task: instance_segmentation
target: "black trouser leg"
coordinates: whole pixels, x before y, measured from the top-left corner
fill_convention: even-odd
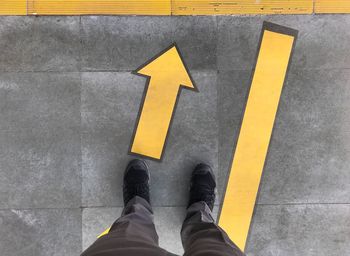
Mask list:
[[[215,224],[211,211],[205,202],[197,202],[190,206],[187,211],[187,215],[183,225],[181,233],[182,241],[185,251],[184,256],[244,256],[244,253],[230,240],[228,236],[219,226]]]
[[[112,226],[108,234],[100,238],[81,255],[83,256],[160,256],[173,255],[158,246],[158,236],[153,221],[153,213],[150,204],[142,198],[137,196],[130,200],[124,209],[122,215]]]

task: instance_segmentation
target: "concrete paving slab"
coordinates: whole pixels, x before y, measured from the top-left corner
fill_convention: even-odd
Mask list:
[[[145,84],[145,79],[128,73],[100,73],[82,73],[82,104],[81,108],[82,122],[82,161],[83,183],[83,206],[123,206],[122,193],[122,185],[123,173],[126,166],[131,157],[127,155],[131,140],[133,131]]]
[[[258,203],[263,204],[308,203],[349,203],[350,179],[348,169],[350,158],[349,134],[350,122],[347,112],[350,100],[349,84],[350,78],[347,70],[330,70],[326,72],[317,70],[299,70],[290,73],[282,95],[263,175]],[[219,149],[220,161],[220,184],[224,184],[225,178],[231,162],[231,151],[236,143],[246,98],[249,88],[251,75],[249,71],[221,71],[218,77],[219,91],[218,97],[222,103],[220,119],[220,145]]]
[[[217,26],[215,17],[154,17],[150,19],[147,17],[106,17],[95,16],[91,17],[82,17],[82,41],[83,45],[82,64],[83,70],[110,70],[127,71],[134,70],[174,42],[178,43],[184,59],[188,67],[192,69],[216,69],[216,56]]]
[[[279,112],[276,119],[275,128],[270,146],[263,177],[259,203],[349,203],[350,175],[348,168],[350,161],[350,118],[348,112],[350,105],[350,73],[346,70],[310,71],[303,70],[290,73],[281,101]]]
[[[0,19],[0,48],[2,49],[0,57],[0,71],[79,71],[80,44],[79,35],[79,17],[28,17],[2,16]]]
[[[174,32],[173,37],[173,41],[177,43],[180,49],[186,64],[188,68],[197,70],[210,69],[217,69],[217,56],[216,52],[218,35],[217,31],[217,20],[215,16],[174,16],[171,21],[173,25]]]
[[[18,208],[79,207],[81,200],[81,170],[80,161],[81,157],[80,146],[80,81],[78,73],[0,73],[0,80],[0,172],[0,208]]]
[[[262,23],[267,18],[262,16],[252,17],[233,17],[230,16],[226,17],[218,17],[218,31],[217,54],[217,64],[219,70],[252,70],[254,63],[258,46]]]
[[[154,18],[135,16],[117,16],[113,17],[101,16],[83,16],[81,19],[81,30],[83,50],[82,57],[82,69],[86,71],[89,70],[116,70],[120,71],[127,70],[127,71],[134,70],[140,66],[162,50],[169,46],[172,42],[172,28],[171,17],[152,17]]]
[[[312,15],[308,16],[292,15],[284,16],[280,14],[275,16],[261,16],[239,17],[229,16],[218,17],[218,27],[219,31],[218,48],[218,68],[221,70],[252,70],[254,67],[261,29],[263,21],[269,21],[299,30],[299,33],[292,61],[292,67],[298,69],[323,69],[346,68],[350,68],[350,57],[345,53],[350,51],[350,45],[347,43],[350,39],[350,32],[348,28],[350,24],[350,16],[346,15]]]
[[[1,237],[0,241],[1,255],[6,256],[18,255],[35,256],[45,256],[49,255],[56,256],[75,256],[80,254],[81,248],[81,209],[56,209],[16,210],[12,210],[0,210],[0,233]]]
[[[182,255],[183,251],[180,234],[181,228],[186,212],[185,207],[153,207],[155,224],[159,239],[159,245],[170,252],[180,255]],[[123,208],[119,207],[114,207],[112,208],[87,208],[83,210],[83,250],[89,247],[96,240],[97,236],[103,232],[106,228],[110,227],[121,214]],[[216,206],[213,212],[214,217],[217,218],[218,209]]]
[[[246,252],[247,256],[268,256],[283,255],[287,256],[304,255],[312,256],[347,255],[350,250],[350,246],[348,242],[348,237],[350,237],[350,221],[349,217],[350,211],[350,205],[314,205],[258,205],[252,225],[250,237],[248,241]]]

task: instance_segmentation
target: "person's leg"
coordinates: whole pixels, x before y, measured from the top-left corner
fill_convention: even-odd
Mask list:
[[[132,238],[136,241],[144,241],[148,243],[153,245],[158,246],[158,237],[153,220],[153,212],[151,207],[149,203],[144,199],[138,196],[136,196],[130,200],[125,207],[120,218],[112,225],[109,234],[114,233],[124,237]]]
[[[153,221],[153,214],[149,199],[149,175],[147,167],[143,161],[137,160],[132,160],[125,171],[123,193],[125,206],[122,215],[112,226],[108,234],[101,237],[81,255],[84,256],[158,256],[172,255],[158,246],[158,238]]]
[[[215,224],[215,220],[212,216],[212,211],[215,200],[215,192],[216,184],[214,175],[210,167],[201,163],[195,169],[192,174],[190,196],[186,218],[183,224],[181,233],[182,241],[185,251],[185,256],[244,256],[244,253],[232,242],[224,231],[219,226]]]

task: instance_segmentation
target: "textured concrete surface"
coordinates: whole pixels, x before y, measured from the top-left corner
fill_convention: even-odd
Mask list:
[[[93,17],[86,16],[81,18],[82,58],[82,70],[99,70],[128,71],[133,70],[175,41],[181,49],[183,54],[187,54],[186,63],[189,68],[198,69],[216,69],[217,27],[216,17],[117,17]]]
[[[251,70],[254,64],[262,22],[268,21],[293,28],[299,30],[298,40],[293,59],[293,68],[300,69],[338,69],[349,68],[350,64],[350,57],[347,53],[350,49],[350,45],[347,43],[350,39],[350,31],[345,28],[350,26],[349,15],[301,15],[281,16],[278,15],[274,16],[236,17],[218,17],[218,28],[219,32],[218,39],[218,68],[221,70]]]
[[[2,50],[0,56],[0,71],[77,71],[79,70],[81,45],[80,46],[79,17],[12,17],[1,17],[0,28],[0,36],[1,34],[0,46]]]
[[[248,256],[256,256],[265,255],[269,256],[276,255],[309,255],[313,256],[320,255],[349,255],[350,221],[349,217],[350,211],[350,204],[302,204],[300,205],[258,205],[256,211],[255,217],[252,223],[252,230],[249,243],[246,252]]]
[[[20,210],[13,209],[9,210],[0,210],[0,224],[1,246],[1,255],[31,255],[44,256],[51,255],[55,256],[68,255],[79,255],[82,241],[81,234],[81,228],[82,222],[80,209],[40,209]]]
[[[19,209],[27,208],[76,207],[81,203],[80,128],[80,81],[78,73],[48,73],[0,73],[0,107],[1,111],[0,132],[0,168],[1,172],[0,179],[0,209],[14,208]]]
[[[326,72],[319,70],[291,70],[282,95],[267,159],[264,173],[261,184],[261,191],[258,202],[262,204],[318,203],[349,203],[350,175],[347,169],[350,164],[350,151],[349,142],[350,118],[347,112],[350,108],[350,74],[348,70],[330,70]],[[224,103],[219,107],[220,133],[219,139],[220,143],[219,152],[220,171],[219,180],[222,185],[226,178],[231,156],[224,153],[231,150],[237,138],[250,82],[251,71],[222,71],[219,75],[219,99]],[[235,95],[232,99],[230,95]]]
[[[305,16],[199,17],[0,17],[0,98],[0,248],[3,256],[22,255],[33,256],[56,255],[76,256],[94,241],[96,236],[112,224],[122,210],[122,177],[125,165],[132,157],[127,155],[131,137],[145,84],[145,79],[129,73],[176,40],[200,93],[183,90],[180,97],[163,162],[149,162],[151,173],[151,190],[157,228],[162,246],[177,254],[182,252],[179,231],[185,212],[190,171],[197,162],[204,161],[213,165],[218,181],[218,198],[222,196],[246,101],[262,23],[266,20],[298,29],[299,35],[289,75],[282,94],[247,246],[247,256],[337,256],[350,254],[350,199],[350,119],[348,112],[350,105],[350,15],[303,15]],[[216,214],[221,200],[216,200]]]

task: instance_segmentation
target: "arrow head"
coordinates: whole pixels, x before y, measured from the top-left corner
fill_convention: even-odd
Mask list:
[[[173,83],[170,84],[175,84],[183,86],[193,90],[197,90],[189,73],[181,57],[181,55],[175,43],[157,55],[137,69],[134,73],[141,75],[151,77],[154,79],[158,79],[168,83],[164,83],[164,85],[168,85],[170,80]]]

